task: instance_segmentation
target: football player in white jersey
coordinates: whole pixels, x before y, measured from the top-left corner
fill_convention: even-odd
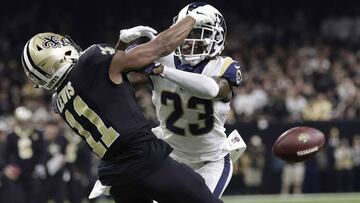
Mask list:
[[[240,65],[236,61],[229,57],[220,56],[224,46],[227,30],[224,18],[217,9],[209,5],[209,12],[213,12],[218,18],[214,24],[203,24],[196,26],[178,49],[174,53],[160,59],[148,68],[153,87],[152,101],[155,106],[160,125],[153,129],[154,134],[163,139],[173,147],[172,158],[189,166],[201,175],[212,192],[218,197],[222,195],[232,176],[232,163],[229,154],[232,149],[237,149],[238,153],[242,153],[246,146],[237,131],[233,132],[229,138],[225,133],[224,125],[230,109],[230,101],[233,95],[232,88],[238,86],[242,79]],[[204,3],[192,3],[183,8],[174,19],[174,25],[185,17],[187,13],[199,6],[203,7]],[[132,40],[137,37],[139,32],[139,28],[132,30],[125,30],[121,32],[125,41]]]

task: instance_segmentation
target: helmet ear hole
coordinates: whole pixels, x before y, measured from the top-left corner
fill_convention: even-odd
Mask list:
[[[44,50],[40,47],[40,46],[36,45],[38,51]]]
[[[70,56],[71,54],[71,50],[67,51],[65,53],[66,56]]]

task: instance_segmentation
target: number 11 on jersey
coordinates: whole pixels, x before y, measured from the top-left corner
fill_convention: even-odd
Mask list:
[[[74,117],[67,109],[65,112],[65,117],[67,121],[71,127],[77,129],[78,133],[83,136],[88,144],[92,149],[97,156],[103,157],[106,151],[119,136],[119,134],[111,127],[107,128],[104,123],[102,119],[91,109],[88,106],[81,98],[80,96],[76,96],[73,102],[74,108],[78,116],[83,116],[89,120],[93,124],[94,124],[101,135],[101,141],[96,141],[93,136],[89,131],[84,129],[84,128]]]

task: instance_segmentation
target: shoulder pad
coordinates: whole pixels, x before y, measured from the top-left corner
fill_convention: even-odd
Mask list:
[[[221,69],[220,77],[227,79],[230,83],[231,85],[235,86],[239,86],[241,81],[242,81],[242,76],[240,66],[238,62],[229,57],[226,57]]]

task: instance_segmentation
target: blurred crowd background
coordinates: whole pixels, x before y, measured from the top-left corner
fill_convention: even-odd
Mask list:
[[[232,110],[228,118],[228,129],[238,129],[249,145],[246,152],[235,165],[233,178],[225,194],[293,193],[312,192],[347,192],[360,191],[360,145],[360,16],[358,12],[360,1],[285,1],[247,0],[241,1],[229,0],[227,1],[207,1],[222,12],[228,25],[227,45],[223,54],[230,56],[239,61],[244,79],[241,87],[237,88],[232,103]],[[22,70],[20,57],[24,45],[35,33],[49,31],[69,35],[84,49],[91,44],[104,42],[115,45],[120,30],[141,24],[150,26],[160,31],[170,26],[176,13],[189,2],[148,1],[144,2],[96,1],[55,2],[39,1],[15,1],[1,6],[0,19],[0,193],[0,202],[10,202],[5,198],[17,198],[20,203],[24,197],[38,203],[42,199],[53,199],[59,202],[69,199],[73,202],[78,202],[87,196],[89,188],[96,178],[96,169],[97,161],[83,145],[78,138],[73,136],[61,120],[54,114],[50,103],[51,93],[33,88],[33,84],[27,80]],[[296,125],[306,125],[319,128],[325,133],[327,140],[326,147],[313,159],[305,163],[294,165],[286,164],[271,155],[271,144],[287,128]],[[154,125],[158,124],[151,101],[151,91],[148,87],[137,91],[136,95],[146,117]],[[14,111],[22,105],[30,111],[20,108],[18,116]],[[40,192],[42,188],[49,192]]]

